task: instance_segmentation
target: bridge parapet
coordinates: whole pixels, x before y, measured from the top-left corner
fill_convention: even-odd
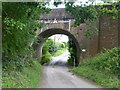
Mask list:
[[[41,32],[42,32],[51,28],[60,28],[64,30],[70,31],[71,27],[71,22],[75,21],[73,19],[63,20],[59,20],[55,19],[53,20],[43,20],[39,21],[44,23],[43,28],[41,28]]]

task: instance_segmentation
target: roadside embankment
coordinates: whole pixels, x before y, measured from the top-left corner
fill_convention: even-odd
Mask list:
[[[25,67],[21,70],[9,70],[11,69],[7,70],[3,70],[2,73],[3,71],[2,80],[2,87],[5,88],[37,88],[40,82],[41,71],[41,67],[40,63],[36,60],[33,59],[33,60],[29,66]]]
[[[97,84],[107,88],[120,88],[120,54],[119,56],[120,51],[120,47],[118,48],[114,48],[110,50],[105,50],[104,54],[103,52],[99,53],[96,57],[90,58],[87,59],[82,62],[81,63],[78,67],[73,68],[72,71],[73,72],[78,75],[82,76],[91,80],[97,83]]]

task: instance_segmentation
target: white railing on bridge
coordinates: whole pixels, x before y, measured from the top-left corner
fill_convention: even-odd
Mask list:
[[[46,21],[42,20],[39,21],[44,23],[45,26],[47,24],[57,24],[64,23],[68,23],[69,26],[68,31],[70,31],[71,27],[70,29],[71,23],[71,19],[67,20],[59,20],[53,19],[55,20],[50,20]],[[41,27],[41,32],[44,31],[44,25],[43,27],[42,29]]]

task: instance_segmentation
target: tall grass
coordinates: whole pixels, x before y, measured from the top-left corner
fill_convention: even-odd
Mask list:
[[[29,67],[22,68],[24,69],[22,71],[18,71],[14,70],[15,71],[11,70],[7,71],[3,71],[2,83],[2,87],[5,88],[37,88],[39,84],[40,80],[40,76],[41,72],[40,73],[41,66],[38,61],[34,60],[32,61],[32,65]]]

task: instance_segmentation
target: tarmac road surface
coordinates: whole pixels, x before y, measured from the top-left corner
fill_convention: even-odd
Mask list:
[[[69,72],[69,68],[66,66],[67,60],[69,56],[69,52],[67,50],[65,53],[59,56],[53,58],[53,59],[49,64],[49,65],[44,66],[42,70],[42,77],[41,75],[42,80],[41,78],[40,88],[100,88],[100,86],[98,86],[92,83],[87,80],[85,80],[82,78],[75,75],[72,74],[74,73]]]

